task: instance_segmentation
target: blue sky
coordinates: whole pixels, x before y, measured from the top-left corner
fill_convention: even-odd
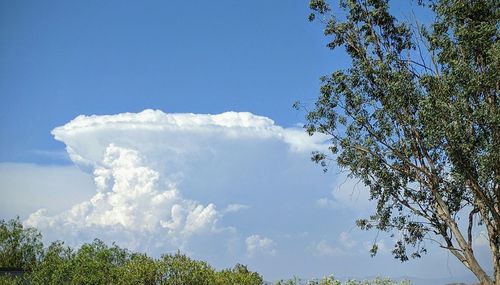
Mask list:
[[[313,100],[316,96],[319,76],[330,70],[329,66],[334,60],[324,47],[320,27],[305,21],[308,14],[307,3],[296,1],[288,3],[277,1],[219,1],[215,3],[206,1],[150,1],[143,3],[128,1],[89,1],[83,2],[61,1],[2,1],[0,25],[0,74],[2,99],[0,159],[4,161],[32,161],[33,157],[25,152],[36,149],[57,150],[62,146],[54,141],[48,131],[80,114],[110,114],[143,110],[147,108],[161,109],[168,112],[217,113],[229,110],[251,112],[268,116],[280,124],[288,126],[301,121],[303,117],[291,109],[292,102],[299,99]]]
[[[219,267],[228,267],[237,262],[248,264],[270,280],[296,275],[310,277],[331,274],[360,277],[375,275],[439,277],[462,276],[466,272],[445,252],[432,253],[423,261],[401,264],[390,256],[391,238],[382,234],[361,232],[354,227],[354,220],[369,213],[370,206],[363,188],[334,169],[326,174],[309,160],[310,150],[324,148],[324,137],[308,138],[296,125],[302,123],[304,114],[291,108],[296,99],[312,105],[318,93],[320,76],[347,65],[350,61],[341,53],[326,49],[321,25],[307,22],[308,1],[0,1],[0,189],[4,198],[0,204],[0,218],[8,219],[16,215],[41,229],[48,240],[62,238],[75,245],[96,237],[155,254],[181,248],[195,257],[207,260]],[[376,258],[369,258],[367,247],[374,241],[379,242],[382,250]],[[394,9],[398,14],[407,10],[403,5]],[[177,113],[195,113],[191,117]],[[199,114],[222,114],[214,117]],[[223,113],[229,111],[250,113]]]

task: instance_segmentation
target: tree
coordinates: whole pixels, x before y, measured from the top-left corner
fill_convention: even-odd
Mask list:
[[[169,254],[163,255],[159,262],[160,262],[159,266],[162,278],[161,284],[166,285],[209,285],[214,284],[215,272],[213,268],[206,262],[194,260],[183,254],[179,252],[173,255]]]
[[[118,284],[121,276],[121,269],[129,258],[129,251],[122,249],[115,245],[109,247],[102,241],[96,238],[91,244],[83,244],[78,250],[73,258],[72,267],[72,276],[71,284]]]
[[[64,243],[60,241],[55,241],[45,251],[42,259],[33,270],[29,277],[30,284],[60,285],[61,284],[71,284],[73,273],[75,253],[73,249],[64,245]]]
[[[338,165],[349,172],[350,177],[361,180],[369,189],[371,199],[378,201],[375,213],[367,219],[356,221],[361,228],[397,232],[400,237],[393,250],[394,256],[404,262],[410,257],[420,257],[426,250],[422,241],[429,238],[438,242],[441,247],[448,250],[477,277],[481,284],[500,284],[500,110],[499,106],[500,72],[500,2],[496,0],[453,0],[418,1],[435,15],[435,21],[428,26],[409,22],[400,22],[390,13],[388,0],[344,0],[340,2],[340,11],[332,12],[330,5],[323,0],[310,0],[312,12],[309,19],[321,18],[325,24],[325,33],[330,49],[344,48],[351,60],[350,68],[334,71],[331,75],[322,77],[320,95],[313,110],[308,111],[306,129],[309,134],[320,133],[328,135],[331,144],[328,153],[313,153],[312,159],[327,168],[331,160],[335,159]],[[492,255],[493,277],[489,276],[477,260],[473,246],[475,228],[484,227]]]
[[[222,285],[259,285],[263,284],[263,279],[258,273],[249,271],[247,266],[241,264],[237,264],[231,269],[225,269],[217,273],[217,279],[215,284]]]
[[[0,220],[0,266],[28,271],[20,275],[0,275],[0,284],[59,284],[88,284],[151,285],[156,284],[171,285],[259,285],[263,283],[262,278],[258,273],[249,271],[245,265],[237,264],[234,268],[217,271],[207,263],[203,261],[194,260],[179,252],[175,254],[165,254],[159,259],[152,258],[143,253],[131,252],[116,245],[108,246],[102,241],[97,239],[90,243],[84,243],[78,250],[64,245],[63,241],[54,241],[45,251],[41,239],[41,234],[34,228],[25,228],[17,217],[9,221]]]
[[[8,221],[0,220],[0,267],[5,267],[16,268],[26,270],[31,270],[40,259],[43,253],[43,244],[41,240],[42,237],[39,231],[30,227],[25,228],[20,221],[19,217]]]
[[[120,280],[117,284],[125,285],[126,284],[138,284],[149,285],[160,284],[161,277],[158,264],[155,260],[145,254],[141,253],[132,253],[130,258],[121,268]]]

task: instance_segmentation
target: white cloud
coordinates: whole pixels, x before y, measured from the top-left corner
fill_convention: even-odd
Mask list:
[[[241,181],[248,179],[248,185],[255,185],[255,172],[264,171],[270,176],[274,167],[285,169],[290,166],[279,165],[281,161],[293,156],[307,158],[312,150],[324,149],[324,137],[316,136],[310,137],[301,130],[282,128],[268,118],[246,113],[229,112],[216,115],[192,114],[167,114],[160,111],[146,110],[140,113],[129,113],[99,116],[79,116],[63,126],[55,128],[52,133],[56,139],[64,143],[70,158],[76,165],[93,176],[96,191],[92,197],[73,205],[70,209],[54,215],[43,209],[35,212],[26,220],[27,224],[38,228],[49,235],[61,239],[78,241],[97,233],[98,237],[121,241],[132,249],[153,243],[160,247],[168,249],[183,248],[196,236],[224,234],[235,235],[231,225],[221,223],[222,217],[241,210],[250,209],[251,203],[259,200],[259,193],[269,189],[257,187],[253,189],[253,200],[245,200],[245,204],[229,203],[219,211],[217,205],[221,196],[237,202],[238,196],[233,193],[248,193]],[[274,255],[273,243],[269,238],[258,240],[246,239],[251,253],[264,248]],[[227,185],[234,185],[233,190]]]
[[[248,237],[245,239],[247,253],[249,257],[253,257],[258,254],[269,255],[273,256],[276,254],[275,243],[272,239],[266,237],[262,237],[259,235],[252,235]]]
[[[333,246],[329,244],[326,240],[322,240],[316,244],[314,248],[316,256],[341,256],[346,254],[344,250],[339,247]]]
[[[337,241],[338,242],[334,245],[329,244],[327,240],[323,239],[314,245],[314,254],[317,256],[327,256],[332,257],[339,256],[343,256],[356,254],[355,248],[358,243],[351,237],[349,233],[345,232],[341,232],[338,237]]]
[[[317,200],[316,201],[316,205],[321,208],[334,208],[336,205],[335,201],[326,197],[324,197]]]
[[[336,182],[329,196],[320,198],[316,200],[316,206],[320,208],[341,209],[349,208],[349,209],[366,212],[373,208],[374,203],[369,200],[370,195],[369,190],[361,181],[351,178],[349,178],[344,175],[338,175],[336,178]]]
[[[180,155],[187,155],[193,152],[213,151],[212,145],[230,142],[233,143],[239,140],[278,140],[286,143],[291,150],[306,152],[316,150],[325,149],[325,136],[309,136],[300,129],[288,129],[275,125],[271,119],[245,112],[228,112],[216,115],[200,114],[167,114],[157,110],[146,110],[140,113],[124,113],[115,115],[95,116],[79,116],[64,126],[55,128],[52,133],[56,139],[65,143],[71,159],[78,164],[93,167],[100,162],[104,149],[111,143],[121,146],[134,146],[143,153],[148,153],[162,151],[174,157]]]
[[[223,212],[226,213],[230,213],[237,212],[250,208],[248,205],[238,204],[229,204],[224,210]]]
[[[350,249],[356,246],[357,245],[357,241],[356,241],[346,232],[341,232],[339,238],[339,240],[344,247],[344,248],[349,249]]]
[[[343,232],[351,232],[356,215],[364,216],[371,207],[365,202],[366,189],[330,173],[324,174],[318,166],[310,162],[309,151],[324,148],[322,137],[309,137],[299,129],[278,127],[270,119],[246,113],[226,113],[218,115],[171,114],[149,110],[136,114],[131,113],[105,116],[82,116],[52,131],[56,138],[64,143],[75,166],[58,166],[0,163],[0,204],[1,218],[10,218],[19,213],[23,219],[31,214],[27,221],[41,229],[46,242],[61,239],[74,246],[97,237],[109,242],[113,241],[132,250],[139,250],[155,256],[181,249],[193,257],[206,260],[218,268],[228,267],[243,262],[269,279],[287,278],[293,274],[319,276],[339,272],[352,275],[359,274],[359,266],[363,264],[364,274],[408,274],[415,271],[416,266],[400,267],[389,254],[379,255],[376,260],[370,258],[362,241],[367,238],[353,231],[351,235]],[[440,274],[447,259],[446,254],[441,254],[435,263],[426,262],[418,272]],[[330,208],[327,212],[307,203],[320,197],[326,197],[316,203]],[[308,263],[304,264],[304,252],[306,248],[311,255],[323,254],[321,259],[306,256]],[[334,194],[329,194],[335,181]],[[478,246],[478,252],[488,247]],[[332,236],[333,240],[321,239]],[[341,259],[334,255],[343,254]]]
[[[163,232],[172,245],[180,246],[184,240],[192,235],[211,231],[215,228],[219,214],[213,204],[204,205],[192,200],[184,199],[174,185],[162,183],[159,173],[144,164],[143,159],[137,151],[120,147],[110,144],[105,151],[101,163],[94,171],[94,178],[97,192],[89,201],[85,201],[74,206],[70,210],[54,216],[46,216],[44,211],[37,211],[26,220],[26,224],[46,230],[57,225],[68,225],[81,230],[92,227],[118,227],[127,231],[140,232]]]
[[[41,150],[34,150],[30,152],[35,155],[43,158],[57,161],[70,162],[70,160],[66,151],[62,150],[53,151]]]

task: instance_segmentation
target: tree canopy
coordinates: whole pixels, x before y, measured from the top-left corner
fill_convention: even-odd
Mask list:
[[[9,221],[0,220],[0,267],[8,268],[12,268],[24,270],[31,270],[40,259],[43,252],[43,244],[41,240],[41,235],[35,228],[24,228],[18,217]]]
[[[350,177],[361,180],[369,189],[371,199],[378,201],[374,215],[356,222],[363,229],[375,229],[396,233],[400,237],[393,250],[394,256],[402,261],[421,256],[426,250],[422,242],[425,238],[435,240],[475,274],[482,284],[500,284],[500,110],[499,106],[500,72],[500,2],[496,0],[454,0],[418,1],[420,5],[434,14],[434,22],[422,25],[416,21],[400,21],[392,14],[388,0],[342,0],[337,10],[324,0],[310,0],[310,20],[319,19],[325,24],[324,34],[328,39],[328,49],[343,48],[352,61],[348,68],[334,70],[331,74],[321,78],[320,94],[313,109],[308,111],[306,129],[309,134],[322,133],[330,137],[330,153],[313,153],[312,159],[327,168],[331,159],[350,173]],[[474,250],[474,232],[479,226],[485,229],[492,255],[493,277],[489,276],[477,260]],[[460,218],[465,219],[466,226],[459,222]]]
[[[53,242],[45,249],[43,245],[41,233],[37,229],[29,227],[24,227],[20,220],[16,218],[9,221],[0,220],[0,267],[26,270],[23,276],[0,275],[0,284],[41,284],[45,285],[78,284],[107,284],[130,285],[134,284],[151,285],[200,285],[204,284],[217,285],[260,285],[264,282],[258,273],[250,271],[246,266],[238,264],[233,268],[220,270],[216,270],[206,262],[192,259],[182,253],[164,254],[158,259],[152,258],[143,253],[131,252],[116,245],[109,246],[97,238],[92,243],[84,243],[77,250],[65,245],[61,240]]]
[[[16,267],[26,270],[23,276],[7,274],[0,274],[0,284],[11,285],[29,284],[36,285],[87,284],[148,285],[256,285],[269,284],[256,272],[250,271],[247,266],[238,263],[232,268],[217,270],[206,262],[192,259],[179,251],[171,254],[163,254],[159,259],[152,258],[143,253],[131,252],[116,245],[108,246],[103,241],[96,239],[90,243],[85,243],[76,249],[67,246],[61,241],[52,242],[47,248],[43,247],[40,232],[34,228],[25,228],[18,218],[8,221],[0,220],[1,237],[0,241],[1,267]],[[393,280],[377,278],[372,281],[361,281],[349,280],[342,282],[330,276],[317,280],[310,280],[306,284],[325,285],[397,285]],[[278,281],[276,285],[285,284],[294,285],[305,284],[306,281],[295,278],[285,281]],[[410,285],[405,280],[400,285]],[[31,252],[36,252],[34,259]],[[18,238],[28,236],[35,238]],[[20,254],[27,252],[31,254]]]

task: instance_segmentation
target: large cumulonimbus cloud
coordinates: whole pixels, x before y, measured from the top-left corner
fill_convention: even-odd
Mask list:
[[[182,114],[167,114],[157,110],[146,110],[139,113],[128,113],[100,116],[79,116],[65,125],[54,129],[52,133],[56,139],[64,143],[70,158],[77,166],[93,175],[97,193],[89,200],[82,202],[59,214],[51,215],[42,209],[30,215],[26,223],[39,228],[50,236],[66,240],[82,240],[93,235],[119,241],[132,248],[158,248],[166,249],[184,247],[192,237],[236,232],[239,226],[222,221],[228,216],[253,208],[255,204],[266,206],[258,200],[269,200],[270,192],[281,179],[290,179],[286,173],[297,157],[306,158],[311,151],[324,149],[323,137],[310,137],[299,129],[278,127],[271,119],[247,113],[228,112],[216,115]],[[262,207],[258,213],[266,214]],[[274,175],[269,171],[277,171]],[[279,189],[275,189],[279,197]]]
[[[363,274],[417,274],[414,267],[405,267],[393,263],[382,238],[377,241],[381,253],[377,259],[370,258],[365,247],[373,244],[373,237],[354,230],[353,220],[369,214],[371,206],[366,201],[365,188],[341,175],[329,172],[325,175],[319,167],[310,161],[310,151],[325,150],[328,144],[325,137],[317,136],[309,137],[301,128],[285,128],[277,125],[270,119],[248,113],[229,112],[216,115],[184,114],[167,114],[160,111],[146,110],[142,112],[99,116],[81,116],[51,131],[55,138],[64,143],[69,157],[76,166],[50,166],[0,163],[0,187],[9,190],[2,208],[3,213],[15,213],[17,207],[30,205],[25,224],[39,228],[47,241],[62,240],[73,246],[98,238],[155,256],[180,249],[195,258],[203,259],[220,268],[243,262],[269,279],[277,279],[305,273],[319,276],[330,273],[359,274],[359,266],[368,269]],[[426,263],[420,272],[434,272],[437,277],[442,270],[437,264],[444,264],[448,257],[436,255],[432,262]],[[76,188],[63,192],[64,188],[71,184],[70,179]],[[485,249],[479,241],[477,250]],[[6,207],[7,202],[17,206]],[[18,183],[23,178],[27,183]]]

